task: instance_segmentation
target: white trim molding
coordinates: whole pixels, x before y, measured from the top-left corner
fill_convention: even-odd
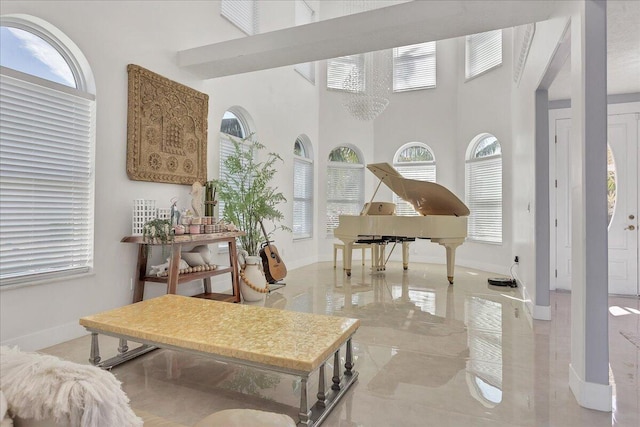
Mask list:
[[[551,306],[547,306],[533,305],[532,316],[535,320],[551,320]]]
[[[600,411],[608,412],[612,412],[612,386],[609,384],[599,384],[584,381],[575,371],[573,366],[570,362],[569,368],[570,372],[569,385],[579,405],[583,407]]]

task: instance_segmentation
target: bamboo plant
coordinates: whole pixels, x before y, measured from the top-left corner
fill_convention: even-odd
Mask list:
[[[284,216],[278,208],[278,204],[287,202],[285,196],[275,187],[271,183],[277,171],[276,163],[284,161],[277,153],[269,152],[263,161],[259,161],[259,155],[266,147],[262,144],[249,138],[238,140],[230,137],[234,147],[234,152],[225,159],[224,165],[228,175],[213,181],[217,189],[218,198],[223,206],[222,218],[247,234],[238,238],[240,246],[252,256],[258,255],[260,248],[260,244],[264,239],[260,225],[260,221],[269,221],[275,224],[269,234],[278,229],[289,231],[289,228],[283,225],[275,225],[276,221],[282,220]]]

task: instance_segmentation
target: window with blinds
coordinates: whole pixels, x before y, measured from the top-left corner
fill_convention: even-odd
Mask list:
[[[502,243],[502,161],[500,144],[494,136],[486,135],[472,142],[473,146],[469,153],[465,167],[465,187],[466,203],[471,212],[468,221],[468,239],[477,241],[493,243]]]
[[[258,16],[257,1],[253,0],[221,0],[221,15],[227,19],[236,26],[248,35],[253,35],[258,33]]]
[[[364,54],[358,54],[329,59],[327,62],[327,88],[329,89],[344,90],[344,83],[352,71],[356,68],[360,70],[364,70]]]
[[[230,173],[228,169],[225,164],[226,159],[230,156],[235,155],[235,148],[232,139],[232,137],[226,134],[221,134],[220,140],[219,171],[219,178],[222,180],[231,181],[229,179]],[[224,214],[224,203],[221,199],[218,202],[218,212],[219,218],[223,218]],[[247,144],[243,144],[242,147],[245,151],[250,149]]]
[[[95,102],[92,95],[77,89],[2,67],[0,76],[0,282],[5,285],[88,272],[93,262],[93,153],[95,127]]]
[[[315,21],[315,12],[307,2],[303,0],[295,0],[295,25],[302,25],[311,23]],[[295,64],[294,69],[311,83],[315,84],[315,62],[306,62],[308,63]]]
[[[394,157],[394,168],[405,178],[423,181],[436,182],[436,167],[435,158],[432,151],[426,144],[420,143],[410,143],[402,146],[396,153]],[[393,201],[396,205],[396,215],[407,216],[415,216],[419,215],[415,210],[411,204],[403,200],[394,193],[393,196]]]
[[[432,88],[436,87],[436,41],[429,42],[394,48],[393,51],[393,91],[396,92],[421,89]]]
[[[293,225],[292,230],[294,239],[299,239],[312,237],[313,233],[313,162],[310,156],[311,151],[308,142],[307,144],[299,137],[294,144],[294,165],[293,198]]]
[[[333,231],[339,224],[339,215],[358,215],[361,211],[364,204],[364,166],[355,151],[347,147],[338,147],[330,153],[326,179],[327,191],[326,234],[332,236]]]
[[[486,72],[502,64],[502,29],[466,36],[465,51],[465,73],[466,79],[470,79]]]

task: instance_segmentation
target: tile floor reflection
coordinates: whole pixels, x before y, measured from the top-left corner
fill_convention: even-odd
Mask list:
[[[413,263],[405,273],[399,263],[390,263],[385,273],[371,273],[366,267],[355,269],[351,278],[344,277],[341,269],[334,270],[331,263],[319,263],[288,272],[287,286],[268,295],[263,305],[284,309],[359,318],[363,324],[354,337],[355,368],[360,372],[358,381],[325,421],[322,426],[581,426],[640,426],[639,356],[640,340],[640,307],[638,298],[611,297],[609,318],[611,381],[614,391],[614,412],[606,413],[580,408],[568,387],[570,304],[570,293],[552,293],[552,322],[531,320],[518,289],[488,286],[487,279],[495,274],[457,267],[455,286],[447,285],[445,266]],[[296,378],[212,361],[198,356],[163,350],[158,350],[113,369],[135,408],[189,427],[215,411],[231,408],[252,408],[286,413],[296,419],[300,385]],[[86,363],[89,351],[89,338],[84,337],[43,350],[70,360]],[[101,350],[105,358],[116,353],[117,340],[101,337]],[[317,386],[315,374],[308,387],[312,396]]]

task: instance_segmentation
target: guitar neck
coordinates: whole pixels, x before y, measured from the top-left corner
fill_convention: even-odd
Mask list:
[[[267,247],[271,250],[270,242],[267,234],[263,224],[262,220],[259,221],[264,237],[265,237]]]

